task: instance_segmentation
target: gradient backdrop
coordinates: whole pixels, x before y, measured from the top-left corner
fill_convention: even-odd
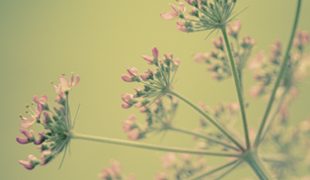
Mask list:
[[[72,179],[80,180],[91,179],[96,179],[100,170],[108,165],[110,160],[115,159],[121,161],[125,172],[135,174],[138,180],[152,179],[161,167],[159,157],[164,153],[147,151],[89,142],[73,141],[71,147],[71,153],[67,157],[62,169],[58,170],[60,157],[45,167],[38,168],[31,172],[26,171],[17,163],[17,159],[22,159],[35,150],[31,147],[18,145],[14,140],[18,134],[19,120],[18,116],[25,110],[24,106],[30,102],[34,94],[55,96],[50,81],[56,81],[59,74],[74,72],[79,73],[82,79],[79,87],[73,90],[71,105],[74,111],[80,103],[81,105],[76,131],[112,137],[126,138],[121,129],[121,122],[130,114],[137,111],[131,110],[124,110],[120,108],[120,95],[125,92],[130,92],[134,86],[123,83],[119,78],[127,67],[134,66],[145,69],[146,65],[140,57],[141,54],[150,54],[150,49],[155,46],[162,52],[172,52],[183,61],[177,75],[176,90],[196,103],[201,101],[214,105],[223,101],[227,102],[236,100],[233,85],[231,80],[220,83],[213,81],[203,66],[195,63],[192,58],[195,52],[207,50],[210,46],[212,37],[206,40],[207,32],[189,34],[178,32],[175,27],[175,23],[163,20],[159,17],[160,13],[168,10],[170,1],[161,0],[153,1],[140,0],[116,1],[95,0],[91,1],[70,0],[66,1],[60,0],[46,1],[0,0],[0,96],[0,180],[30,180],[39,179],[52,180],[59,179],[63,180]],[[269,44],[278,39],[287,42],[295,6],[295,0],[241,0],[236,9],[249,8],[239,16],[243,24],[242,35],[252,35],[257,41],[255,52],[269,48]],[[301,93],[292,110],[294,117],[296,121],[309,117],[309,100],[310,82],[309,78],[300,85]],[[160,136],[154,136],[146,142],[188,147],[193,145],[190,137],[168,133],[163,141]],[[181,104],[179,113],[175,120],[181,127],[196,128],[199,116],[184,104]],[[252,104],[250,108],[250,127],[256,127],[264,106],[264,100],[255,101],[250,97]],[[310,1],[304,0],[300,29],[310,31]],[[253,176],[251,171],[246,166],[233,173],[234,179]],[[252,74],[248,73],[245,81],[248,88],[251,84]]]

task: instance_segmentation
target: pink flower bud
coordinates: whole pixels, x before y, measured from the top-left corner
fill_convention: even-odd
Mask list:
[[[138,71],[137,68],[133,67],[130,68],[126,70],[128,71],[128,72],[131,77],[136,77],[138,75]]]
[[[28,144],[30,141],[29,142],[28,138],[25,138],[17,137],[16,140],[19,144]]]
[[[132,76],[128,75],[129,74],[125,74],[121,76],[121,79],[126,82],[132,82],[133,81]]]
[[[173,153],[169,153],[163,157],[162,160],[163,166],[164,168],[168,168],[174,166],[176,162],[177,159],[175,154]]]
[[[187,27],[186,29],[185,22],[183,21],[177,21],[176,25],[177,23],[177,29],[181,31],[182,32],[188,32]]]
[[[143,81],[147,81],[148,79],[152,77],[153,73],[151,70],[149,70],[145,72],[140,76]]]
[[[127,104],[129,103],[123,102],[121,105],[122,108],[127,109],[131,107],[131,105]]]
[[[123,123],[123,128],[124,132],[129,132],[134,127],[136,119],[136,116],[132,115],[129,117],[128,116],[128,120],[127,118]]]
[[[224,50],[222,49],[224,49],[224,45],[223,40],[220,36],[220,38],[216,39],[213,41],[213,45],[218,49]]]
[[[136,129],[131,129],[133,130],[129,131],[127,135],[130,140],[138,140],[140,137],[140,130],[138,128],[134,128]]]
[[[21,129],[20,131],[24,136],[30,140],[34,138],[33,133],[33,131],[31,130],[29,131],[25,129]]]
[[[241,24],[239,20],[237,21],[236,21],[232,23],[228,26],[228,34],[234,37],[237,37],[241,28]]]
[[[34,169],[34,166],[33,165],[30,161],[24,160],[19,160],[19,162],[23,167],[24,165],[24,168],[28,169],[26,170],[30,170]]]
[[[20,116],[21,120],[21,124],[20,124],[22,129],[27,129],[31,127],[36,121],[36,117],[34,116],[28,117]]]
[[[134,96],[135,95],[127,93],[123,95],[121,96],[123,97],[121,97],[123,101],[129,104],[131,104],[132,100],[133,102]]]
[[[159,53],[158,49],[155,47],[152,49],[152,52],[154,59],[158,59]]]
[[[37,145],[38,145],[42,144],[45,140],[46,138],[44,133],[42,132],[40,132],[39,135],[39,137],[34,140],[34,144]]]
[[[46,150],[42,151],[42,153],[40,159],[41,165],[46,165],[49,161],[50,163],[50,161],[52,158],[53,157],[52,152],[51,150]]]
[[[30,154],[27,159],[28,160],[19,160],[19,163],[23,166],[28,170],[31,170],[35,168],[35,165],[36,167],[39,163],[39,160],[33,155]]]
[[[142,57],[148,64],[152,64],[153,62],[153,57],[147,55],[143,55]]]

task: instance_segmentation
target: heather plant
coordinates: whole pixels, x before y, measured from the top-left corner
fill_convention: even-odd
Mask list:
[[[233,10],[237,4],[237,0],[184,0],[171,5],[171,10],[160,15],[165,20],[176,20],[177,29],[186,33],[192,33],[200,31],[206,31],[210,33],[217,31],[222,34],[213,41],[213,49],[203,52],[199,52],[192,58],[197,62],[206,66],[208,72],[214,80],[220,82],[232,79],[234,83],[237,102],[223,102],[215,106],[210,106],[206,103],[195,104],[180,94],[173,86],[177,71],[181,65],[180,60],[170,53],[161,54],[157,48],[153,48],[150,55],[143,55],[142,59],[149,68],[140,72],[136,67],[129,67],[121,77],[124,82],[138,85],[131,92],[125,93],[121,96],[121,107],[125,109],[134,108],[144,115],[145,119],[140,119],[134,114],[129,115],[124,121],[122,127],[129,140],[117,139],[78,133],[74,128],[76,115],[72,116],[70,110],[69,95],[72,89],[79,84],[80,78],[76,73],[70,76],[61,75],[58,82],[53,84],[56,92],[55,103],[49,103],[47,96],[35,96],[31,105],[27,106],[26,114],[21,116],[20,136],[15,139],[21,144],[33,144],[39,148],[40,157],[31,154],[24,160],[18,161],[22,166],[29,170],[48,164],[62,153],[64,159],[71,140],[84,140],[150,150],[168,152],[161,158],[163,165],[163,169],[153,176],[158,180],[179,179],[221,179],[229,176],[231,172],[245,164],[249,166],[255,174],[257,179],[265,180],[272,179],[309,179],[310,165],[310,154],[308,150],[310,133],[310,120],[296,121],[290,114],[289,108],[298,96],[300,83],[307,75],[310,65],[310,59],[306,52],[306,48],[310,40],[309,34],[304,31],[297,31],[301,8],[303,0],[296,0],[296,10],[290,36],[285,49],[283,43],[278,41],[271,45],[270,53],[259,52],[257,55],[251,56],[256,41],[250,36],[241,36],[241,20],[236,20],[238,13]],[[149,144],[141,142],[152,134],[162,134],[171,131],[192,137],[196,145],[188,149],[183,148]],[[201,116],[197,128],[193,130],[181,128],[174,119],[180,103],[185,103]],[[258,98],[264,98],[266,106],[258,127],[251,130],[247,124],[252,122],[248,117],[248,107],[252,106],[248,99],[248,95]],[[110,166],[103,169],[98,175],[99,179],[110,180],[135,179],[134,175],[123,175],[119,162],[113,161]],[[253,73],[253,80],[251,89],[245,89],[243,76],[249,76],[246,67]],[[209,156],[218,158],[222,165],[213,165],[207,160]],[[238,132],[236,125],[241,121],[243,132]]]

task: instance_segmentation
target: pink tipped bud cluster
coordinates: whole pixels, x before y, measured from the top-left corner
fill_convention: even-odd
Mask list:
[[[214,29],[218,29],[223,27],[231,20],[231,16],[233,12],[235,4],[236,4],[236,0],[218,0],[214,1],[200,0],[185,0],[185,3],[179,1],[177,5],[173,4],[171,6],[171,10],[167,12],[161,14],[161,17],[166,20],[178,19],[176,25],[177,25],[177,29],[183,32],[191,32],[209,30]],[[239,27],[235,27],[231,30],[237,31]],[[185,9],[189,7],[189,10]]]
[[[130,176],[126,177],[126,176],[122,174],[120,163],[117,161],[112,161],[111,164],[111,166],[103,169],[99,174],[98,177],[101,180],[135,180],[135,178],[134,176]]]
[[[271,168],[275,169],[274,174],[275,172],[275,178],[278,179],[282,177],[288,177],[291,179],[301,179],[302,174],[296,174],[295,170],[301,167],[310,168],[310,153],[308,149],[310,143],[309,139],[310,135],[310,119],[301,121],[293,126],[289,125],[288,121],[282,122],[284,121],[274,121],[272,126],[272,130],[269,131],[269,136],[266,136],[265,142],[270,142],[274,144],[278,144],[282,146],[277,146],[273,149],[273,153],[276,153],[276,157],[280,157],[281,163],[273,161],[267,163]]]
[[[44,165],[51,161],[58,154],[66,147],[69,142],[70,138],[70,131],[72,127],[69,111],[68,98],[69,92],[72,87],[76,86],[79,82],[79,76],[75,75],[72,75],[71,78],[66,78],[63,74],[59,80],[58,84],[54,85],[57,94],[56,99],[57,106],[51,108],[48,104],[48,100],[47,96],[34,96],[33,101],[35,105],[33,109],[32,106],[27,106],[28,111],[27,109],[26,113],[31,115],[21,116],[21,130],[20,128],[21,136],[16,137],[16,141],[20,144],[27,144],[32,143],[40,149],[41,153],[40,160],[30,154],[26,160],[20,160],[19,163],[29,170],[33,169],[38,165]],[[37,133],[33,130],[36,129],[35,124],[39,127],[41,126],[42,131]]]
[[[202,103],[200,105],[202,110],[209,114],[211,116],[215,118],[222,124],[227,127],[233,127],[240,111],[239,103],[235,102],[230,102],[232,103],[222,103],[217,105],[213,107],[207,106],[206,104]],[[198,131],[202,134],[204,134],[209,137],[212,137],[213,140],[215,140],[223,142],[227,142],[227,145],[231,143],[225,139],[221,133],[215,132],[210,129],[211,125],[204,119],[200,119],[199,124],[200,128],[196,131]],[[217,150],[219,146],[223,151],[233,150],[230,148],[229,150],[227,146],[218,144],[213,142],[215,141],[198,138],[194,138],[197,142],[197,147],[201,149],[206,149],[217,148]]]
[[[207,69],[211,74],[212,78],[216,80],[223,80],[231,77],[231,70],[225,48],[225,45],[222,37],[218,37],[213,41],[214,49],[209,52],[201,52],[196,54],[194,58],[196,62],[200,63],[204,63],[207,65]],[[243,70],[246,63],[251,53],[253,47],[255,43],[254,39],[248,36],[243,38],[239,41],[239,32],[241,28],[240,21],[229,23],[228,28],[229,36],[236,40],[232,42],[232,49],[239,71]]]
[[[264,53],[260,53],[253,59],[249,65],[249,69],[250,68],[254,74],[255,85],[252,88],[250,92],[252,96],[256,97],[265,95],[271,91],[272,85],[276,78],[281,66],[283,62],[284,55],[283,54],[283,48],[281,42],[278,41],[272,44],[270,54],[268,58]],[[283,82],[280,87],[286,90],[294,90],[297,83],[301,79],[305,76],[305,69],[309,68],[309,63],[307,58],[303,58],[303,50],[309,42],[307,37],[307,33],[303,31],[298,32],[294,40],[295,44],[294,48],[290,55],[289,64],[290,65]]]
[[[174,58],[172,54],[169,53],[164,55],[161,59],[159,56],[158,48],[152,48],[152,56],[145,55],[143,58],[149,65],[153,67],[153,69],[149,69],[140,74],[136,68],[131,68],[127,69],[127,73],[121,76],[122,80],[126,82],[135,82],[140,83],[143,87],[135,89],[135,93],[126,93],[122,95],[122,107],[126,109],[134,106],[140,109],[141,113],[142,112],[146,111],[148,106],[153,100],[166,95],[171,90],[174,77],[179,65],[179,60]]]
[[[131,140],[139,140],[144,138],[149,134],[155,132],[160,132],[169,128],[170,124],[177,109],[178,103],[173,97],[169,96],[168,97],[167,99],[162,98],[158,99],[153,103],[148,105],[142,112],[146,117],[144,122],[138,123],[137,121],[137,117],[134,115],[130,115],[127,119],[123,121],[123,130],[127,135],[127,137]]]
[[[155,178],[157,180],[180,179],[189,179],[194,176],[205,171],[206,165],[206,163],[203,157],[194,157],[188,154],[183,154],[177,155],[174,153],[168,153],[162,157],[162,164],[164,169],[163,171],[158,173]]]

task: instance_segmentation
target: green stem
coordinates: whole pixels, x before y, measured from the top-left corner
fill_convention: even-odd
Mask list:
[[[170,130],[181,133],[194,136],[195,137],[196,137],[207,140],[208,141],[210,141],[223,146],[227,148],[228,148],[232,149],[236,151],[240,151],[241,150],[225,142],[223,142],[217,139],[207,136],[206,136],[202,134],[191,131],[187,131],[189,130],[173,127],[172,126],[168,128]]]
[[[248,156],[245,159],[245,160],[249,165],[257,176],[258,176],[260,180],[269,180],[270,178],[269,179],[268,175],[263,167],[263,166],[258,158],[256,154],[249,152]]]
[[[217,128],[232,142],[242,151],[244,151],[244,149],[240,143],[236,140],[234,138],[229,132],[226,128],[216,121],[213,118],[198,107],[188,100],[180,95],[174,92],[170,91],[169,93],[174,96],[185,102],[187,104],[199,113]]]
[[[263,131],[263,132],[261,136],[260,142],[263,142],[266,136],[272,127],[272,125],[276,118],[279,113],[280,110],[285,100],[286,96],[287,95],[289,90],[287,89],[281,96],[277,107],[273,114],[274,115],[271,115],[268,125],[267,124],[265,129],[267,130]]]
[[[231,162],[218,167],[207,172],[203,172],[202,174],[199,174],[189,179],[192,180],[200,180],[206,177],[207,176],[211,175],[225,169],[226,168],[231,166],[237,163],[239,161],[237,160]]]
[[[226,171],[215,179],[215,180],[219,180],[224,178],[225,176],[229,174],[234,170],[241,164],[242,164],[243,161],[239,160],[241,161],[239,161],[235,164],[231,166],[233,167],[231,167]]]
[[[291,33],[289,41],[285,55],[283,64],[282,65],[279,73],[275,83],[269,100],[263,117],[260,125],[258,133],[256,137],[254,146],[257,147],[258,147],[261,141],[261,136],[265,127],[268,117],[270,113],[275,99],[276,93],[284,76],[287,69],[289,65],[290,56],[290,52],[292,48],[293,42],[296,32],[297,27],[299,20],[301,9],[302,0],[298,0],[297,2],[297,6],[296,10],[295,17]]]
[[[232,53],[229,40],[227,34],[225,25],[221,30],[223,35],[226,46],[227,51],[229,58],[230,63],[235,83],[235,86],[237,93],[239,103],[242,117],[244,133],[245,133],[245,137],[246,145],[247,149],[250,149],[251,143],[250,144],[249,132],[247,122],[246,114],[243,97],[241,84],[240,77],[238,74],[238,72],[233,55],[232,54]]]
[[[172,147],[161,146],[157,145],[142,143],[131,141],[118,139],[89,135],[77,133],[72,133],[70,138],[77,139],[91,141],[103,143],[118,145],[130,147],[140,148],[143,149],[168,152],[182,153],[198,155],[214,156],[221,157],[238,157],[241,155],[224,153],[209,152],[202,150],[195,150],[182,148]]]

